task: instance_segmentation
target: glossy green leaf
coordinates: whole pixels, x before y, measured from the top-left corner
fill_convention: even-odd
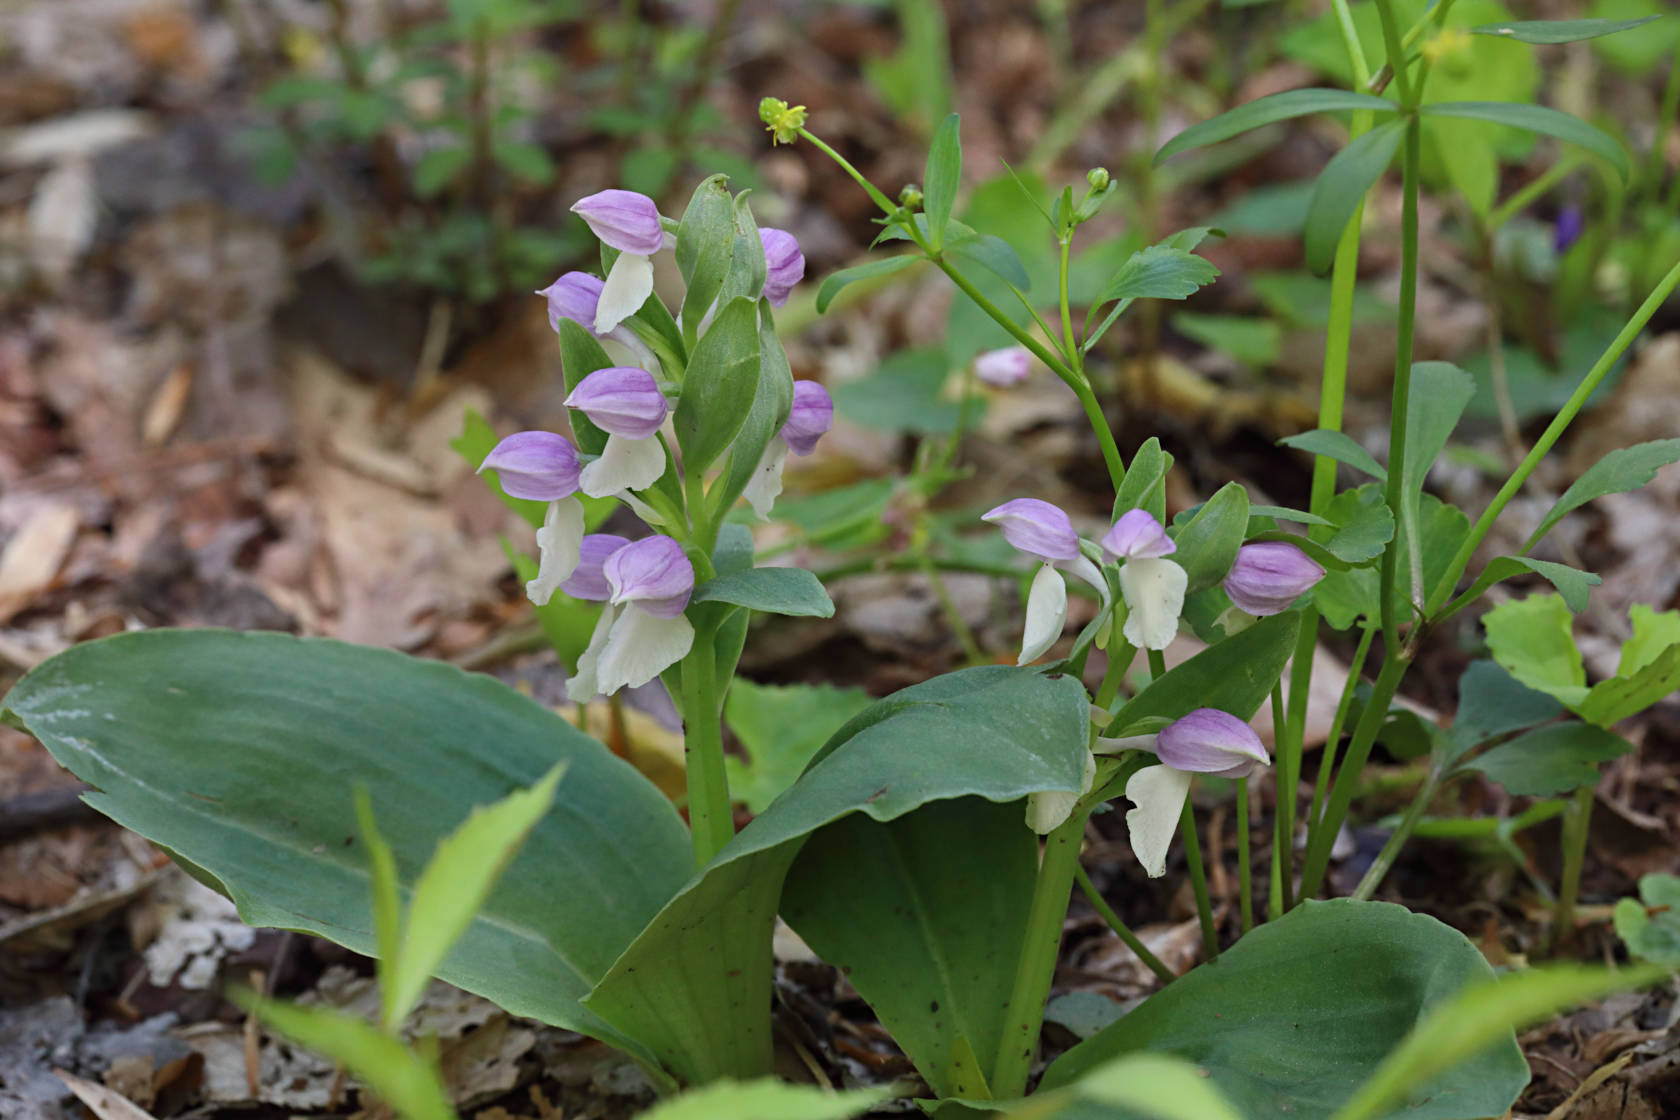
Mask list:
[[[1143,1118],[1150,1120],[1244,1120],[1199,1066],[1170,1055],[1149,1053],[1131,1053],[1099,1066],[1068,1088],[1033,1095],[1025,1104],[1006,1111],[1011,1120],[1103,1120]]]
[[[1150,246],[1133,254],[1108,282],[1097,301],[1098,305],[1114,300],[1128,301],[1141,298],[1184,299],[1219,276],[1219,269],[1205,258],[1178,247],[1159,244]]]
[[[1303,231],[1306,263],[1313,272],[1323,274],[1328,270],[1343,231],[1370,189],[1391,163],[1404,135],[1406,121],[1396,120],[1382,124],[1354,139],[1328,163],[1316,182]]]
[[[1017,251],[1006,241],[999,237],[970,230],[953,220],[950,224],[944,252],[948,256],[953,256],[962,261],[970,261],[988,270],[1004,281],[1023,293],[1031,288],[1031,279]],[[964,232],[957,237],[959,228]]]
[[[1038,845],[1019,803],[998,804],[975,797],[935,802],[886,823],[855,814],[816,833],[804,846],[789,872],[782,914],[824,961],[841,969],[939,1095],[983,1100],[991,1095],[984,1076],[997,1062],[1017,960],[1022,948],[1038,863]]]
[[[848,1120],[862,1115],[892,1095],[891,1086],[836,1092],[806,1085],[795,1085],[774,1079],[741,1082],[726,1080],[695,1089],[661,1103],[651,1110],[640,1115],[639,1120]]]
[[[530,789],[516,791],[490,806],[474,808],[468,819],[441,841],[415,883],[396,959],[384,963],[379,976],[385,1029],[394,1030],[414,1007],[450,949],[465,933],[520,846],[551,807],[565,764],[556,765]]]
[[[438,1070],[400,1039],[351,1014],[331,1009],[257,998],[237,991],[230,996],[236,1004],[255,1014],[267,1027],[295,1043],[329,1056],[366,1085],[381,1101],[406,1120],[456,1120],[457,1116]]]
[[[1177,153],[1223,141],[1268,124],[1323,112],[1368,111],[1383,117],[1394,114],[1397,108],[1392,102],[1367,94],[1335,89],[1303,89],[1287,91],[1256,99],[1211,119],[1192,126],[1177,134],[1160,149],[1153,160],[1157,164]]]
[[[1333,1120],[1375,1120],[1380,1117],[1469,1116],[1500,1115],[1526,1082],[1529,1070],[1512,1040],[1513,1032],[1544,1021],[1570,1006],[1595,1002],[1607,995],[1656,983],[1664,972],[1654,967],[1611,969],[1567,964],[1539,968],[1498,978],[1482,979],[1448,999],[1434,999],[1432,1009]],[[1489,1101],[1504,1097],[1506,1104],[1469,1111],[1436,1111],[1425,1097],[1426,1089],[1446,1082],[1463,1084],[1479,1074],[1498,1078],[1478,1093],[1472,1082],[1466,1095]],[[1511,1074],[1520,1068],[1513,1086]]]
[[[674,429],[684,456],[684,470],[692,474],[704,471],[728,448],[750,414],[756,397],[760,368],[759,320],[757,303],[741,297],[724,305],[694,349],[674,415]]]
[[[962,159],[958,114],[952,113],[945,118],[933,135],[927,159],[923,191],[923,210],[926,216],[930,246],[936,251],[944,247],[946,226],[950,218],[960,183]]]
[[[739,678],[732,682],[724,705],[724,719],[740,744],[746,760],[732,755],[725,757],[731,795],[756,814],[764,811],[777,796],[790,787],[823,744],[848,720],[870,705],[870,696],[860,688],[838,688],[828,685],[766,685]]]
[[[1608,727],[1649,707],[1680,689],[1680,645],[1672,646],[1629,676],[1618,676],[1595,684],[1575,709],[1584,719],[1603,727]]]
[[[1547,580],[1563,597],[1570,610],[1577,613],[1585,611],[1591,588],[1602,583],[1601,577],[1560,563],[1538,560],[1523,556],[1500,556],[1491,561],[1466,594],[1473,599],[1495,583],[1526,574],[1538,574]]]
[[[519,1014],[599,1037],[635,1055],[647,1053],[578,1002],[692,872],[688,834],[669,801],[631,766],[545,708],[491,678],[384,650],[276,634],[161,630],[126,634],[74,647],[35,669],[4,698],[9,716],[27,726],[64,766],[95,787],[89,804],[195,865],[222,887],[248,924],[312,932],[365,954],[375,953],[367,854],[358,842],[350,786],[365,784],[403,881],[415,881],[444,831],[472,809],[534,784],[559,761],[569,767],[552,811],[540,822],[437,975]]]
[[[733,201],[727,187],[727,176],[714,175],[700,182],[693,193],[679,225],[674,256],[685,285],[685,294],[680,314],[683,328],[692,339],[702,317],[715,301],[729,267],[734,238]]]
[[[1472,29],[1474,33],[1514,39],[1521,42],[1537,45],[1556,45],[1597,38],[1642,26],[1659,17],[1653,15],[1641,19],[1619,20],[1593,19],[1560,20],[1510,21],[1479,26]]]
[[[769,307],[767,303],[760,305],[759,348],[760,370],[752,406],[730,448],[726,468],[706,496],[716,518],[734,505],[762,463],[765,452],[785,424],[790,413],[793,395],[793,377],[786,353],[777,335]]]
[[[1249,933],[1214,964],[1203,965],[1157,993],[1105,1031],[1064,1054],[1047,1070],[1039,1092],[1069,1086],[1108,1060],[1143,1051],[1176,1056],[1206,1069],[1210,1082],[1249,1120],[1278,1120],[1327,1115],[1346,1102],[1421,1021],[1467,986],[1491,979],[1493,973],[1481,955],[1458,931],[1393,904],[1339,900],[1305,902],[1296,910]],[[1384,1115],[1411,1120],[1457,1120],[1502,1115],[1529,1080],[1529,1071],[1508,1026],[1459,1049],[1454,1056],[1465,1063],[1447,1075],[1432,1067],[1406,1083],[1407,1093]]]
[[[1555,698],[1520,683],[1494,661],[1484,659],[1472,662],[1460,678],[1458,686],[1458,708],[1451,726],[1439,741],[1443,751],[1440,763],[1449,766],[1472,747],[1491,738],[1552,719],[1564,710]]]
[[[1361,495],[1367,499],[1357,504],[1343,521],[1335,523],[1335,530],[1323,543],[1324,549],[1343,562],[1350,564],[1366,563],[1378,557],[1394,536],[1395,524],[1392,512],[1373,487]]]
[[[863,264],[839,270],[828,275],[819,287],[816,299],[816,309],[819,314],[826,313],[834,298],[847,286],[856,282],[891,275],[925,259],[918,253],[908,253],[874,259]]]
[[[1556,138],[1579,146],[1606,161],[1625,179],[1629,172],[1628,156],[1621,144],[1607,134],[1577,117],[1549,107],[1525,103],[1494,101],[1456,101],[1424,105],[1420,111],[1428,117],[1445,117],[1486,121]]]
[[[1631,743],[1619,736],[1588,723],[1572,721],[1536,728],[1494,748],[1465,764],[1464,769],[1478,771],[1515,796],[1552,796],[1597,783],[1600,775],[1599,764],[1621,756],[1634,748]]]
[[[755,303],[761,298],[767,275],[767,261],[758,228],[751,211],[747,192],[743,191],[734,198],[732,206],[733,239],[728,267],[717,297],[717,305],[721,310],[737,299],[745,299]]]
[[[1187,573],[1187,593],[1192,594],[1220,582],[1229,570],[1244,539],[1249,519],[1249,499],[1246,491],[1239,483],[1231,482],[1222,487],[1172,536],[1178,548],[1172,557]]]
[[[1113,521],[1133,508],[1140,508],[1149,512],[1160,522],[1165,522],[1165,479],[1174,458],[1162,450],[1158,437],[1150,436],[1139,448],[1135,454],[1118,491],[1113,509]]]
[[[1309,431],[1277,440],[1280,444],[1337,461],[1362,472],[1380,481],[1386,481],[1387,472],[1364,447],[1344,432],[1321,429]]]
[[[1524,599],[1501,602],[1482,616],[1489,648],[1495,660],[1518,681],[1531,688],[1549,694],[1572,709],[1587,696],[1584,665],[1572,634],[1573,616],[1561,596],[1552,594],[1533,594]]]
[[[1531,536],[1531,540],[1538,541],[1567,514],[1596,498],[1637,489],[1650,482],[1658,470],[1680,459],[1680,438],[1646,442],[1609,452],[1572,483],[1552,506]]]
[[[565,386],[569,393],[591,373],[614,364],[594,336],[584,327],[573,320],[561,318],[557,328]],[[581,452],[599,456],[609,436],[591,421],[582,410],[572,409],[570,414],[575,442]]]
[[[1018,802],[1029,793],[1046,790],[1074,791],[1082,785],[1089,697],[1073,677],[1048,677],[1029,669],[984,667],[949,674],[899,692],[864,711],[839,731],[798,782],[751,822],[650,924],[588,998],[585,1005],[628,1035],[644,1040],[665,1067],[684,1082],[767,1069],[770,1061],[771,932],[787,869],[810,833],[857,812],[879,821],[894,820],[930,802],[974,795],[995,802]]]
[[[1154,680],[1121,708],[1106,734],[1119,736],[1137,733],[1139,728],[1155,729],[1200,707],[1213,707],[1245,719],[1251,718],[1277,682],[1294,647],[1300,624],[1299,613],[1291,611],[1261,619],[1232,637],[1208,647]]]
[[[732,604],[767,613],[795,616],[828,618],[833,616],[834,605],[816,576],[803,568],[761,567],[734,574],[718,576],[697,586],[692,597],[693,602],[716,602]]]
[[[1634,604],[1630,609],[1632,635],[1624,642],[1620,653],[1617,674],[1624,677],[1632,676],[1656,660],[1670,647],[1680,643],[1680,610],[1659,611],[1646,604]]]

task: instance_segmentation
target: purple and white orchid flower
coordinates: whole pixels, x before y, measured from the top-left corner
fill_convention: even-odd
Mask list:
[[[813,453],[820,438],[833,427],[833,399],[820,383],[810,380],[796,380],[793,385],[793,396],[789,416],[777,436],[771,440],[742,493],[760,520],[768,520],[775,500],[783,490],[782,475],[788,453],[803,457]]]
[[[1006,388],[1019,384],[1027,379],[1031,372],[1031,354],[1024,347],[1014,346],[983,352],[974,359],[974,371],[977,378],[983,383],[996,388]]]
[[[558,332],[560,320],[566,319],[576,322],[596,337],[613,360],[647,369],[660,368],[654,352],[628,327],[621,322],[603,334],[596,331],[595,322],[604,284],[599,277],[580,271],[572,271],[562,275],[548,287],[534,293],[545,298],[550,327]]]
[[[578,567],[584,530],[583,508],[576,496],[581,472],[577,451],[565,437],[544,431],[527,431],[511,434],[496,445],[477,470],[495,470],[503,490],[512,497],[547,502],[544,520],[536,535],[540,558],[538,575],[527,583],[527,597],[538,606],[548,603],[554,592]]]
[[[1326,570],[1293,544],[1277,541],[1243,544],[1221,585],[1237,608],[1256,617],[1275,615],[1288,609],[1300,596],[1313,588],[1326,574]]]
[[[588,646],[579,658],[577,672],[567,684],[567,696],[578,704],[600,695],[646,684],[688,654],[694,639],[693,627],[683,614],[695,586],[694,570],[680,543],[668,536],[656,535],[629,542],[603,534],[585,539],[582,549],[588,571],[584,579],[572,582],[578,597],[606,601]]]
[[[1164,875],[1167,851],[1178,828],[1194,772],[1229,778],[1248,778],[1270,765],[1270,758],[1258,735],[1248,723],[1229,713],[1213,708],[1198,708],[1165,727],[1157,734],[1097,740],[1096,753],[1116,753],[1131,748],[1156,753],[1162,764],[1138,770],[1128,781],[1124,795],[1135,805],[1125,815],[1132,849],[1150,878]]]
[[[1097,590],[1107,610],[1109,588],[1098,567],[1081,552],[1079,539],[1067,514],[1051,503],[1032,498],[1018,498],[1002,504],[982,515],[982,520],[997,525],[1013,548],[1042,562],[1028,593],[1022,648],[1016,664],[1025,665],[1037,660],[1059,639],[1066,622],[1067,592],[1062,570],[1070,571]]]
[[[1163,651],[1176,637],[1187,585],[1187,572],[1169,557],[1177,547],[1153,515],[1139,508],[1123,514],[1101,541],[1104,558],[1123,561],[1119,577],[1122,596],[1129,609],[1122,634],[1133,647]]]
[[[653,292],[652,255],[663,247],[665,239],[664,228],[655,202],[647,196],[631,191],[608,189],[579,200],[570,210],[582,217],[600,241],[620,252],[606,278],[596,306],[593,329],[598,334],[606,334],[639,309]]]
[[[609,434],[599,458],[580,469],[579,488],[590,497],[603,497],[651,487],[665,471],[666,453],[656,435],[670,408],[652,373],[636,367],[607,367],[588,374],[567,397],[565,404],[582,412],[596,426]]]
[[[797,241],[792,234],[780,229],[761,227],[758,231],[766,259],[767,273],[762,295],[774,307],[779,308],[785,305],[794,287],[803,279],[806,263]]]

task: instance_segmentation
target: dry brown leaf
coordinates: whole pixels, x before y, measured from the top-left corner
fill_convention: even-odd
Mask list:
[[[9,540],[0,556],[0,623],[5,622],[27,606],[36,595],[50,586],[74,543],[80,519],[75,507],[64,503],[50,503],[42,506],[32,514]]]
[[[61,1069],[55,1069],[54,1074],[101,1120],[157,1120],[151,1114],[111,1089],[76,1076]]]

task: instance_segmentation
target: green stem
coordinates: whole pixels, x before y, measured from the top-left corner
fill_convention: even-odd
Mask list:
[[[1135,656],[1136,649],[1118,635],[1119,628],[1117,624],[1107,652],[1108,662],[1094,700],[1094,706],[1107,713],[1117,696],[1124,677]]]
[[[1076,881],[1092,906],[1133,954],[1165,984],[1169,984],[1176,978],[1175,974],[1148,949],[1143,943],[1124,923],[1096,889],[1083,867],[1076,865]]]
[[[898,208],[857,169],[834,149],[806,129],[800,128],[797,134],[834,161],[860,185],[883,212],[889,215],[896,213]]]
[[[1364,902],[1371,899],[1412,834],[1440,787],[1433,771],[1421,786],[1396,827],[1350,897]]]
[[[1401,649],[1394,601],[1399,568],[1401,537],[1416,544],[1415,527],[1408,525],[1410,504],[1405,500],[1406,450],[1418,269],[1418,201],[1421,152],[1419,119],[1414,115],[1407,123],[1404,148],[1401,285],[1391,417],[1386,501],[1397,524],[1395,536],[1383,553],[1379,594],[1381,622],[1385,644],[1385,657],[1394,658]],[[1418,564],[1410,565],[1414,580],[1420,577]],[[1378,0],[1383,12],[1390,12],[1387,0]],[[1391,11],[1386,22],[1392,24]]]
[[[1551,945],[1554,950],[1566,945],[1572,938],[1581,877],[1596,786],[1596,782],[1577,789],[1565,810],[1562,836],[1563,866],[1559,892],[1555,906]]]
[[[1079,867],[1078,858],[1089,807],[1080,805],[1065,822],[1045,837],[1043,854],[1029,907],[1025,935],[1006,1015],[997,1061],[989,1083],[995,1099],[1013,1099],[1024,1095],[1032,1062],[1036,1054],[1046,1003],[1053,977],[1071,891]]]
[[[1680,263],[1676,263],[1659,283],[1586,375],[1512,475],[1502,487],[1461,544],[1429,598],[1428,613],[1433,619],[1462,577],[1476,550],[1508,503],[1522,487],[1539,463],[1555,444],[1611,369],[1680,282]]]
[[[1276,798],[1274,860],[1279,865],[1280,907],[1286,913],[1294,906],[1294,817],[1299,761],[1299,749],[1291,750],[1289,742],[1289,724],[1285,709],[1281,682],[1273,686],[1271,698],[1274,744],[1276,751]]]
[[[1388,67],[1399,96],[1400,104],[1409,109],[1416,107],[1412,84],[1405,65],[1406,47],[1399,32],[1391,0],[1377,0],[1377,8],[1388,61]]]
[[[1181,817],[1180,836],[1184,846],[1203,936],[1204,955],[1209,962],[1216,962],[1219,958],[1218,938],[1213,918],[1205,864],[1197,835],[1192,802],[1187,793]]]
[[[708,626],[697,629],[692,647],[682,664],[682,688],[689,817],[697,866],[704,867],[728,842],[734,834],[732,806],[724,760],[716,677],[715,631]]]
[[[1371,749],[1385,720],[1389,706],[1410,663],[1395,650],[1386,650],[1384,662],[1349,744],[1347,754],[1338,772],[1319,827],[1308,846],[1299,896],[1303,899],[1315,898],[1323,883],[1334,839],[1345,819]]]
[[[1251,879],[1250,846],[1249,795],[1248,779],[1244,778],[1237,781],[1237,808],[1236,821],[1239,869],[1241,928],[1244,935],[1251,931],[1254,923],[1252,898],[1253,888]]]
[[[1324,802],[1340,741],[1342,729],[1356,693],[1362,671],[1375,635],[1375,629],[1364,627],[1362,631],[1322,752],[1314,792],[1307,819],[1309,846],[1319,825]]]
[[[1070,363],[1077,367],[1082,365],[1081,351],[1075,338],[1069,300],[1068,276],[1071,241],[1071,234],[1064,233],[1060,239],[1059,282],[1059,306],[1066,352]]]

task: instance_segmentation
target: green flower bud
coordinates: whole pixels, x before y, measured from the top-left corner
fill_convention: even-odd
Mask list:
[[[1091,189],[1099,192],[1107,189],[1110,183],[1110,173],[1106,168],[1098,166],[1089,170],[1086,177]]]
[[[797,139],[799,130],[805,125],[807,114],[805,106],[790,106],[783,100],[767,97],[762,100],[759,109],[759,114],[773,138],[773,144],[791,144]]]
[[[923,201],[923,192],[919,186],[912,183],[904,186],[899,193],[898,198],[899,203],[907,208],[914,208],[920,206]]]

